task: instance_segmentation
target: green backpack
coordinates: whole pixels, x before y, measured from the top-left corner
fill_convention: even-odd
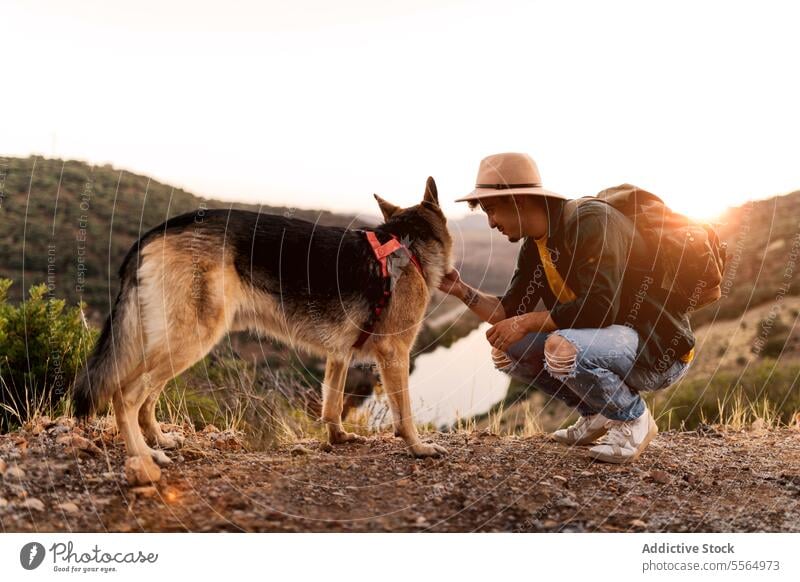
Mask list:
[[[652,262],[650,268],[661,287],[685,299],[689,310],[697,310],[712,303],[720,298],[725,266],[728,260],[727,243],[721,242],[718,233],[711,224],[697,222],[670,210],[658,196],[630,184],[623,184],[603,191],[595,195],[567,201],[564,212],[567,221],[581,203],[591,200],[599,200],[612,206],[630,219],[647,244]]]

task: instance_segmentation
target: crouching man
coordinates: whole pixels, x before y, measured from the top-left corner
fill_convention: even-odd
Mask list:
[[[658,432],[657,426],[639,392],[666,389],[687,372],[693,355],[694,339],[686,312],[672,312],[658,285],[653,285],[646,248],[629,217],[597,199],[581,203],[571,212],[565,212],[566,197],[543,188],[536,164],[528,155],[511,153],[491,156],[481,161],[475,190],[462,199],[473,208],[479,206],[487,215],[489,226],[497,229],[512,242],[522,241],[515,272],[504,297],[483,294],[462,281],[457,271],[448,272],[439,289],[457,297],[483,320],[495,324],[487,333],[496,367],[579,410],[581,417],[573,426],[554,432],[553,439],[571,445],[592,445],[588,454],[599,460],[620,464],[635,460]],[[536,310],[541,300],[545,310]]]

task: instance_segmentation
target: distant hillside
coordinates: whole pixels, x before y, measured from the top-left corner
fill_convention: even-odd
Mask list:
[[[723,298],[716,304],[694,314],[693,321],[697,326],[718,319],[737,318],[751,308],[771,301],[780,302],[784,296],[800,295],[800,190],[789,194],[751,202],[729,210],[721,217],[720,236],[728,243],[729,257],[723,289]]]
[[[31,284],[45,282],[50,285],[55,296],[74,302],[81,298],[86,301],[91,311],[105,312],[117,292],[117,270],[130,245],[143,233],[170,217],[200,208],[238,208],[269,213],[286,214],[328,225],[349,225],[354,217],[327,212],[226,202],[198,197],[190,193],[108,165],[99,167],[75,161],[30,158],[0,158],[0,220],[3,226],[0,235],[0,277],[9,277],[15,282],[10,294],[11,300],[18,300]]]

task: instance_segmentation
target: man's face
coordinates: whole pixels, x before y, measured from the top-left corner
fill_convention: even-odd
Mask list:
[[[512,196],[499,196],[480,200],[480,205],[482,209],[486,214],[490,228],[496,229],[505,236],[512,242],[516,242],[524,237],[522,208],[518,199]]]

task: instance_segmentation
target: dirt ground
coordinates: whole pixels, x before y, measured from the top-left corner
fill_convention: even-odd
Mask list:
[[[73,429],[70,418],[54,422],[45,421],[29,430],[0,436],[0,524],[3,532],[144,531],[356,531],[439,532],[504,531],[535,532],[634,531],[699,532],[718,531],[800,531],[800,430],[793,428],[733,432],[705,426],[694,432],[661,432],[635,465],[607,465],[589,459],[584,448],[571,448],[551,441],[544,435],[527,438],[501,437],[487,433],[429,435],[450,450],[446,458],[417,460],[407,455],[400,441],[388,435],[374,435],[367,443],[329,447],[313,440],[262,452],[246,451],[237,435],[212,429],[189,437],[155,486],[131,488],[124,476],[124,450],[111,428]]]

